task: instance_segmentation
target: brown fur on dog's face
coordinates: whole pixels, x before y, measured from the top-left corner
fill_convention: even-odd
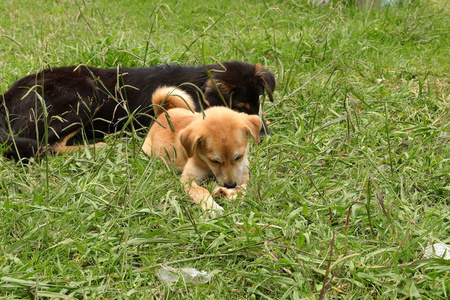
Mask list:
[[[262,121],[263,127],[260,133],[260,138],[264,138],[270,131],[264,119],[262,108],[264,102],[261,102],[261,96],[266,94],[273,103],[273,93],[275,89],[276,83],[274,75],[263,66],[259,64],[244,64],[240,62],[233,61],[231,62],[225,62],[219,65],[210,65],[209,70],[211,73],[211,78],[206,81],[204,93],[208,106],[224,105],[239,112],[244,112],[248,114],[260,114]]]
[[[220,185],[230,188],[233,188],[242,181],[248,162],[247,158],[248,148],[248,137],[251,135],[255,142],[259,142],[259,132],[262,124],[259,116],[237,113],[224,107],[214,107],[205,111],[206,116],[203,120],[199,113],[199,119],[191,124],[180,132],[180,142],[185,149],[189,158],[195,160],[197,167],[201,167],[210,171]]]

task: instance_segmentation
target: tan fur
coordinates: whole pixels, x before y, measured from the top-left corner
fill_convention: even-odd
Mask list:
[[[218,88],[221,93],[225,93],[229,91],[230,90],[230,86],[224,82],[219,80],[215,80],[214,82],[210,79],[206,80],[205,93],[211,92],[212,90]]]
[[[181,179],[185,186],[186,191],[196,203],[201,204],[203,209],[224,210],[212,198],[211,193],[199,185],[206,177],[214,176],[221,187],[216,188],[213,194],[221,194],[231,198],[237,194],[241,186],[245,186],[249,178],[247,153],[249,135],[255,142],[259,142],[259,133],[262,125],[259,116],[240,113],[224,107],[213,107],[204,111],[205,118],[202,113],[192,113],[183,103],[182,108],[171,108],[167,111],[168,119],[164,114],[160,114],[148,134],[142,148],[145,153],[152,156],[161,156],[168,162],[172,163],[182,171]],[[165,87],[154,93],[153,103],[161,103],[165,99],[170,99],[171,103],[180,103],[166,96],[168,91],[173,95],[181,95],[180,91]],[[170,122],[175,131],[171,130]]]
[[[153,93],[152,98],[153,108],[155,112],[155,116],[157,117],[166,110],[166,111],[172,108],[184,108],[189,110],[194,111],[195,107],[194,103],[190,96],[183,90],[172,87],[163,86],[159,88]]]
[[[54,153],[71,153],[85,148],[85,146],[67,146],[67,142],[73,137],[78,134],[81,129],[77,129],[59,140],[54,144],[51,146],[53,154]],[[106,143],[102,142],[98,142],[100,143],[91,144],[87,146],[91,148],[104,147],[106,146]]]

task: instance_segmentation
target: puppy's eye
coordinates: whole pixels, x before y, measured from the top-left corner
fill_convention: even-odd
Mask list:
[[[215,164],[219,164],[221,162],[219,160],[215,159],[210,159],[211,162]]]
[[[243,156],[244,155],[240,155],[235,158],[236,161],[240,160]]]

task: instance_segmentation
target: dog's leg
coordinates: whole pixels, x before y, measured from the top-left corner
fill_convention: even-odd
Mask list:
[[[84,148],[87,146],[65,146],[61,148],[57,146],[56,151],[56,152],[61,153],[72,153]],[[107,145],[106,143],[102,142],[98,142],[98,143],[86,145],[88,146],[86,147],[98,149],[99,148],[106,147]]]
[[[54,153],[72,153],[80,149],[84,149],[86,147],[84,146],[67,146],[67,142],[81,130],[81,128],[80,128],[68,134],[51,146]],[[107,145],[106,143],[101,142],[93,144],[87,146],[90,147],[103,147]]]
[[[214,217],[220,214],[225,209],[218,204],[214,200],[212,196],[208,190],[198,185],[196,181],[198,179],[188,172],[187,173],[185,168],[185,170],[181,176],[181,180],[184,185],[186,193],[188,193],[191,198],[198,204],[200,204],[203,210],[208,212],[209,216]]]

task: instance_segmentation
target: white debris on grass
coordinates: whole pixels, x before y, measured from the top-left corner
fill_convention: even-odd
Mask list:
[[[181,277],[187,283],[204,284],[208,283],[210,279],[210,275],[205,271],[199,271],[194,268],[181,268],[179,269],[167,266],[163,264],[158,271],[157,275],[160,280],[167,283],[177,282]]]

